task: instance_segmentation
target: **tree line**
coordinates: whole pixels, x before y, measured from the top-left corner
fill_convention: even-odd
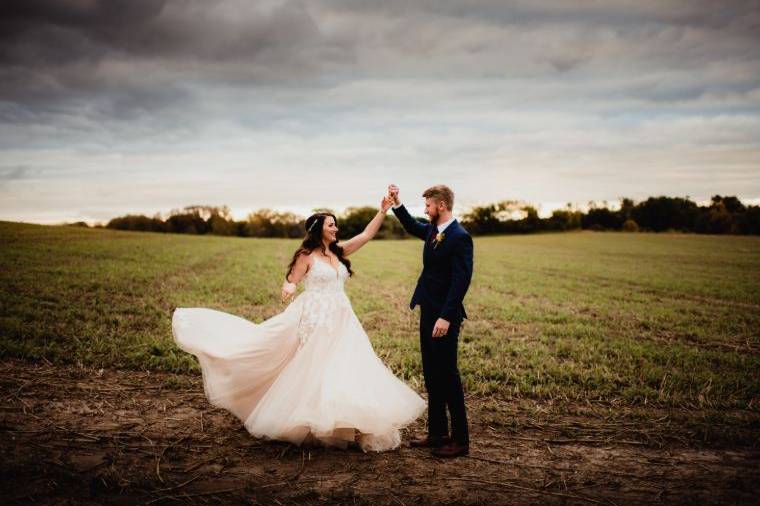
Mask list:
[[[178,209],[173,209],[164,220],[159,213],[151,217],[140,215],[127,215],[111,219],[104,227],[121,230],[195,234],[209,234],[227,236],[258,237],[300,238],[305,235],[305,218],[290,212],[280,212],[268,209],[261,209],[248,214],[244,220],[234,220],[227,206],[212,206],[194,205]],[[351,237],[363,231],[367,224],[378,213],[378,208],[366,206],[348,208],[342,213],[337,213],[329,209],[315,209],[314,212],[329,212],[339,217],[338,225],[341,237]],[[388,214],[376,238],[402,238],[405,233],[400,223],[393,217]]]
[[[504,201],[484,206],[475,207],[463,216],[462,223],[474,235],[528,233],[542,231],[561,231],[573,229],[663,232],[668,231],[709,234],[760,234],[760,206],[745,206],[737,197],[714,195],[709,205],[701,206],[688,198],[662,196],[649,198],[638,203],[628,198],[621,198],[619,208],[615,210],[606,205],[601,206],[591,203],[588,210],[584,212],[568,205],[566,209],[555,210],[549,218],[540,218],[535,207],[515,201]]]
[[[565,209],[555,210],[550,217],[540,218],[534,205],[508,200],[472,208],[460,218],[462,225],[474,235],[531,233],[543,231],[594,230],[649,231],[655,232],[672,231],[715,234],[760,234],[760,206],[745,206],[737,197],[714,195],[709,205],[701,206],[688,198],[662,196],[649,198],[637,203],[628,198],[621,199],[618,208],[591,203],[587,211],[582,211],[568,204]],[[304,235],[304,218],[293,213],[263,209],[250,213],[244,220],[234,220],[227,206],[193,205],[171,211],[166,218],[161,216],[127,215],[111,219],[105,226],[110,229],[194,234],[209,234],[226,236],[300,238]],[[313,210],[332,212],[338,216],[341,237],[350,237],[361,232],[377,211],[377,207],[349,207],[342,214],[326,209]],[[405,236],[405,231],[396,218],[388,214],[377,238],[400,238]],[[77,225],[87,225],[81,221]]]

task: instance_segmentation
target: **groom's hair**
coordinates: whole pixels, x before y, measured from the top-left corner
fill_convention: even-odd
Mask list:
[[[454,201],[454,193],[447,185],[435,185],[425,190],[422,195],[425,198],[431,198],[439,202],[443,201],[446,205],[448,210],[452,210]]]

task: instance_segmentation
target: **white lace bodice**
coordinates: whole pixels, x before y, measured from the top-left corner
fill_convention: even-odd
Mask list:
[[[337,269],[326,261],[312,256],[312,264],[304,278],[304,292],[299,296],[303,298],[303,309],[297,333],[300,342],[299,349],[303,348],[309,337],[317,327],[323,327],[328,326],[341,306],[351,306],[344,289],[344,284],[349,275],[347,268],[341,262]]]
[[[345,280],[349,277],[348,271],[344,264],[340,261],[337,269],[325,260],[312,256],[312,264],[304,278],[304,283],[305,291],[312,292],[343,292]]]

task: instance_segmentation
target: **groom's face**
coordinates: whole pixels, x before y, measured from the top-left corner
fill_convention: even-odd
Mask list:
[[[428,215],[429,219],[432,224],[437,224],[438,219],[440,215],[442,208],[442,203],[432,198],[429,197],[425,199],[425,214]]]

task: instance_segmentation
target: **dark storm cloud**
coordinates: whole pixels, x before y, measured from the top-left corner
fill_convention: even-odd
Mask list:
[[[320,33],[308,11],[300,3],[287,3],[267,9],[252,8],[250,3],[131,0],[32,0],[4,2],[0,10],[0,97],[5,103],[0,112],[6,121],[17,121],[27,113],[74,111],[102,118],[131,117],[141,112],[172,108],[190,100],[189,84],[208,82],[253,85],[307,78],[336,62],[346,61],[351,57],[340,43],[329,40]],[[21,105],[25,111],[7,104]]]
[[[311,86],[362,77],[390,76],[447,79],[491,77],[503,78],[549,76],[584,70],[590,76],[620,72],[689,70],[700,73],[700,66],[732,61],[758,70],[757,50],[760,31],[760,8],[755,1],[707,2],[655,2],[477,1],[350,1],[280,2],[153,0],[25,0],[4,2],[0,8],[0,97],[6,102],[53,113],[67,106],[105,117],[130,116],[139,111],[192,105],[191,84],[206,89],[213,85],[250,86],[270,85]],[[668,90],[654,89],[651,97],[654,102],[699,97],[698,87],[713,90],[713,82],[694,84],[685,75],[669,79]],[[758,84],[758,77],[747,77],[734,86],[750,88]],[[5,107],[0,112],[5,120],[18,119],[19,112]],[[649,86],[633,84],[632,96],[642,98]]]
[[[465,2],[454,0],[424,0],[420,1],[386,0],[380,2],[372,0],[326,0],[323,4],[349,11],[355,11],[399,18],[416,14],[428,16],[445,16],[479,20],[494,24],[529,24],[563,23],[588,25],[601,24],[613,26],[639,26],[651,23],[719,28],[724,28],[737,23],[747,28],[759,20],[747,18],[757,15],[760,10],[755,0],[731,0],[722,2],[675,0],[648,2],[613,1],[602,2],[555,0],[485,0]]]
[[[255,8],[253,3],[241,2],[235,5],[217,0],[196,1],[112,0],[69,1],[55,0],[7,1],[0,9],[3,48],[0,52],[0,60],[7,64],[20,64],[24,66],[57,65],[73,62],[95,62],[107,57],[120,58],[182,58],[214,61],[225,60],[254,62],[265,51],[292,50],[323,42],[312,18],[305,8],[297,3],[287,3],[262,11]]]
[[[135,27],[149,25],[165,7],[165,1],[137,0],[109,0],[99,1],[57,0],[21,0],[4,2],[0,8],[0,40],[2,44],[0,51],[0,61],[6,64],[19,64],[30,66],[65,63],[82,60],[95,61],[122,44],[129,46],[136,34]]]

